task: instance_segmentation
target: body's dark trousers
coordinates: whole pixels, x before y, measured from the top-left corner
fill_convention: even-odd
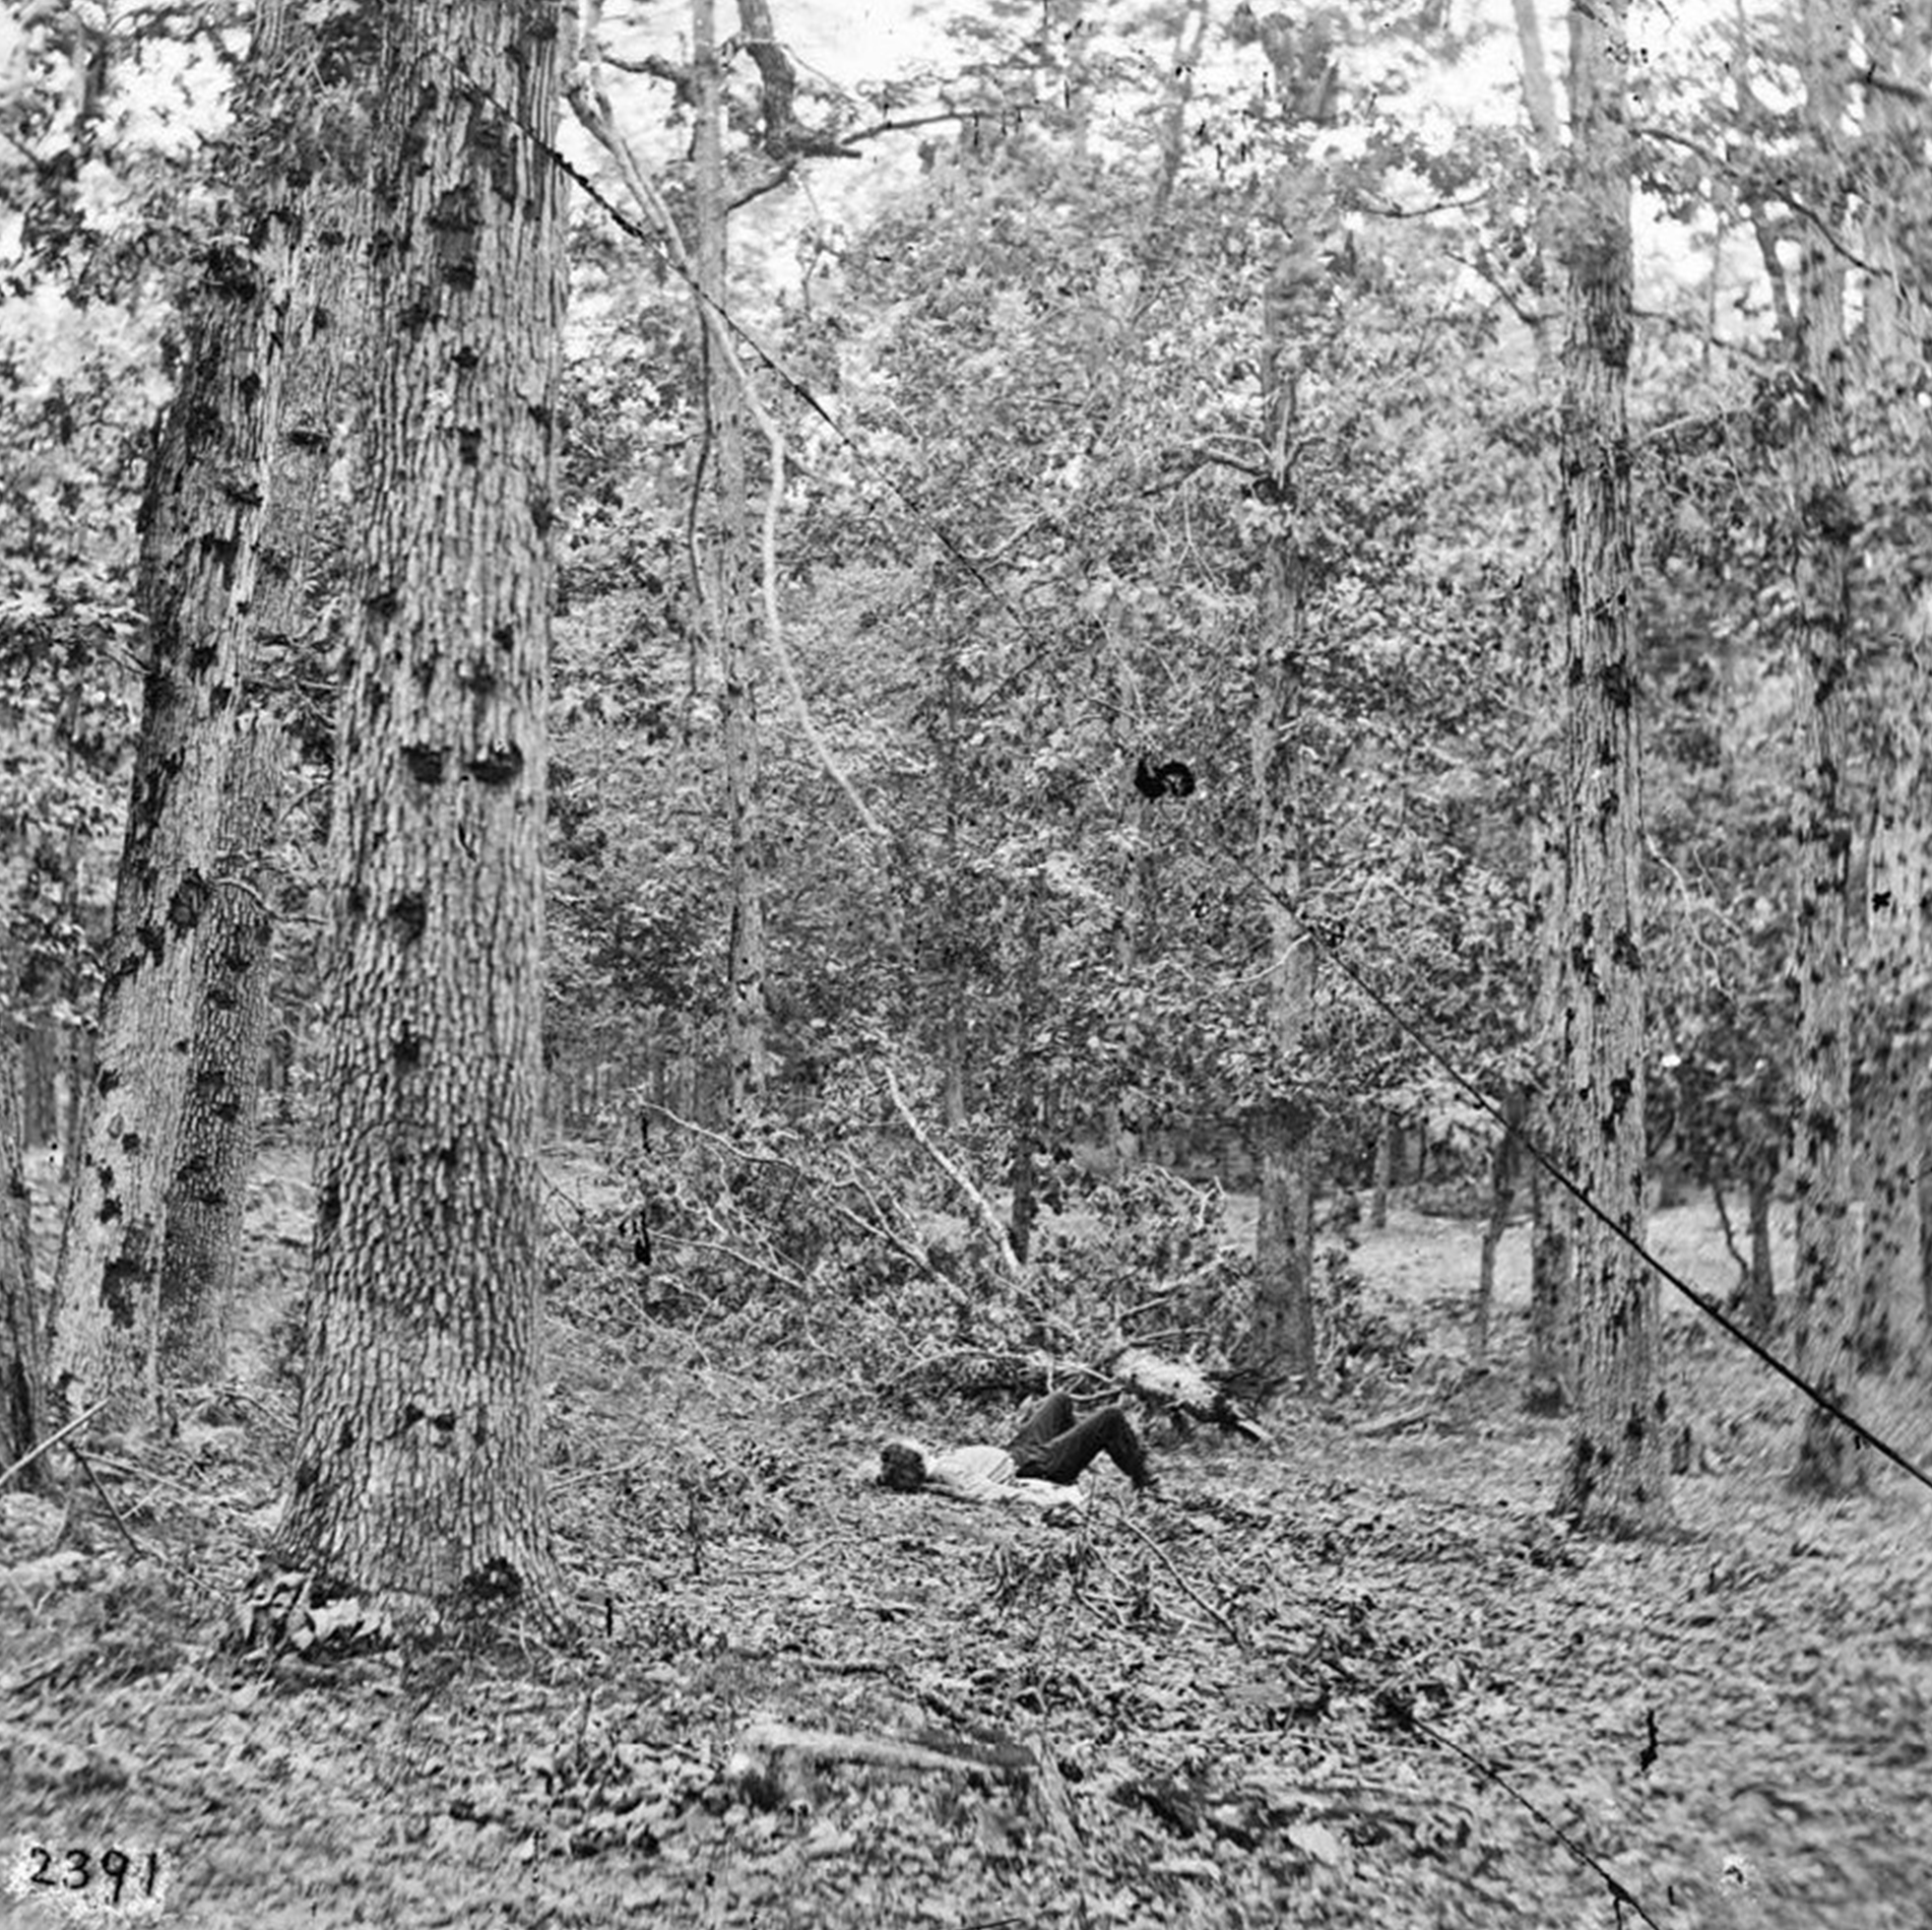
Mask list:
[[[1105,1452],[1136,1488],[1146,1485],[1148,1474],[1145,1452],[1126,1412],[1116,1404],[1104,1407],[1076,1422],[1070,1397],[1063,1390],[1047,1396],[1032,1413],[1008,1447],[1018,1477],[1070,1485],[1099,1454]]]

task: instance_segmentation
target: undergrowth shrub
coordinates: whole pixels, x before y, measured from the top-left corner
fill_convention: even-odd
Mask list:
[[[1348,1247],[1330,1246],[1317,1252],[1315,1288],[1320,1372],[1323,1384],[1335,1393],[1369,1394],[1393,1382],[1407,1381],[1413,1373],[1427,1344],[1427,1333],[1416,1314],[1403,1308],[1370,1305],[1366,1282]]]
[[[1161,1167],[1140,1167],[1095,1187],[1087,1203],[1041,1228],[1035,1246],[1040,1297],[1052,1325],[1074,1353],[1097,1354],[1119,1339],[1206,1360],[1224,1350],[1253,1266],[1228,1241],[1224,1196],[1217,1186],[1197,1186]]]

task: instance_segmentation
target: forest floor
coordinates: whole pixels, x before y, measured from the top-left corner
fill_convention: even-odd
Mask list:
[[[1680,1534],[1656,1545],[1579,1542],[1547,1514],[1564,1427],[1519,1413],[1520,1234],[1505,1247],[1496,1374],[1272,1416],[1271,1446],[1150,1425],[1163,1492],[1141,1501],[1103,1467],[1078,1524],[877,1490],[863,1469],[882,1435],[998,1439],[1015,1416],[954,1397],[920,1411],[852,1379],[832,1334],[811,1351],[764,1352],[731,1319],[551,1321],[550,1489],[579,1632],[572,1645],[379,1653],[328,1664],[246,1653],[232,1643],[280,1500],[294,1413],[274,1362],[275,1318],[300,1275],[306,1185],[288,1159],[256,1187],[254,1296],[238,1386],[202,1404],[161,1452],[93,1456],[100,1493],[78,1485],[57,1552],[0,1551],[0,1924],[58,1924],[66,1898],[32,1879],[88,1870],[98,1900],[106,1850],[161,1860],[164,1922],[195,1926],[823,1926],[1352,1925],[1925,1930],[1932,1925],[1932,1508],[1924,1491],[1880,1467],[1865,1497],[1827,1505],[1786,1494],[1794,1398],[1719,1335],[1671,1314],[1673,1402],[1694,1420],[1702,1466],[1675,1485]],[[1474,1227],[1401,1210],[1355,1254],[1372,1294],[1452,1358],[1477,1246]],[[1733,1275],[1707,1208],[1660,1214],[1657,1244],[1718,1293]],[[1869,1389],[1872,1417],[1922,1461],[1932,1446],[1922,1383]],[[1628,1891],[1626,1901],[1561,1845],[1558,1830]]]

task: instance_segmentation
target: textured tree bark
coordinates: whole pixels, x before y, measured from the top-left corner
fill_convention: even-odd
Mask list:
[[[1852,1198],[1851,1022],[1847,932],[1852,825],[1846,764],[1850,708],[1850,549],[1855,528],[1850,496],[1841,244],[1845,190],[1835,135],[1845,109],[1846,21],[1827,0],[1809,0],[1802,19],[1807,123],[1826,162],[1818,209],[1806,226],[1799,271],[1795,337],[1802,404],[1791,441],[1796,511],[1797,692],[1804,758],[1796,816],[1796,945],[1799,975],[1798,1125],[1794,1166],[1796,1352],[1802,1373],[1841,1406],[1851,1395],[1860,1262],[1847,1225]],[[1862,1472],[1849,1437],[1818,1407],[1810,1407],[1804,1420],[1792,1480],[1797,1486],[1835,1494],[1855,1484]]]
[[[338,672],[332,658],[332,623],[351,571],[351,504],[341,481],[355,415],[366,408],[369,377],[365,354],[367,217],[358,186],[367,162],[363,120],[346,108],[328,121],[333,151],[305,187],[304,232],[286,343],[283,405],[272,456],[269,512],[263,539],[255,615],[255,658],[249,712],[272,707],[283,720],[301,760],[325,767],[332,761]],[[340,48],[324,46],[327,78],[338,88],[361,87],[363,76],[352,66],[360,42],[351,29]]]
[[[163,1212],[184,1094],[198,935],[209,905],[216,828],[244,666],[265,499],[268,445],[280,405],[283,338],[300,207],[290,177],[297,110],[286,96],[299,36],[285,37],[281,4],[261,7],[237,104],[236,173],[226,186],[231,211],[223,241],[211,249],[192,309],[179,385],[162,422],[150,469],[136,595],[149,626],[144,710],[106,958],[92,1084],[57,1269],[51,1371],[57,1402],[67,1413],[106,1396],[108,1421],[151,1421],[158,1397],[156,1331]]]
[[[1565,842],[1547,785],[1537,802],[1532,833],[1532,927],[1537,972],[1533,1026],[1538,1074],[1527,1100],[1526,1123],[1533,1141],[1563,1172],[1577,1171],[1564,1017],[1573,997],[1566,931],[1567,902]],[[1524,1406],[1528,1412],[1549,1416],[1567,1411],[1574,1387],[1575,1240],[1576,1209],[1570,1193],[1549,1180],[1540,1164],[1531,1162],[1530,1294]],[[1563,687],[1559,665],[1545,663],[1546,687],[1555,703]]]
[[[1567,708],[1564,723],[1570,809],[1566,822],[1567,1090],[1576,1177],[1600,1209],[1640,1241],[1645,1229],[1643,1003],[1640,871],[1642,813],[1630,446],[1626,408],[1632,314],[1626,0],[1573,0],[1571,16],[1572,210],[1566,241],[1568,303],[1561,462]],[[1575,1229],[1578,1356],[1576,1405],[1560,1506],[1578,1524],[1619,1533],[1652,1530],[1669,1518],[1665,1400],[1658,1370],[1655,1279],[1603,1221],[1581,1212]]]
[[[56,1136],[58,1117],[57,1069],[61,1056],[62,1039],[60,1025],[50,1018],[32,1023],[22,1040],[22,1144],[27,1145],[51,1143]]]
[[[370,301],[372,387],[360,485],[362,577],[341,712],[332,861],[333,1024],[301,1415],[280,1556],[291,1566],[389,1600],[412,1619],[457,1597],[553,1612],[556,1580],[539,1475],[541,1258],[537,1153],[546,694],[565,180],[555,161],[558,19],[551,8],[492,0],[455,9],[427,0],[362,8],[375,58]]]
[[[1283,1387],[1312,1391],[1318,1367],[1312,1270],[1314,1187],[1312,1118],[1305,1100],[1293,1090],[1311,1020],[1315,984],[1314,954],[1292,909],[1302,902],[1305,870],[1301,716],[1307,618],[1306,561],[1292,528],[1285,525],[1268,539],[1263,574],[1252,753],[1257,823],[1256,872],[1266,884],[1271,973],[1268,1021],[1275,1094],[1258,1127],[1258,1192],[1254,1302],[1249,1326],[1235,1354],[1238,1377],[1257,1392]],[[1284,519],[1293,517],[1295,485],[1291,453],[1299,413],[1297,342],[1301,309],[1317,276],[1305,212],[1284,206],[1284,230],[1265,299],[1264,330],[1269,489],[1272,504]]]
[[[159,1276],[161,1360],[163,1381],[188,1383],[218,1379],[224,1370],[247,1190],[255,1159],[264,1044],[268,1027],[272,923],[265,900],[266,857],[279,815],[288,751],[285,736],[274,723],[260,719],[240,737],[230,765],[219,836],[217,868],[197,957],[194,1030],[177,1164],[166,1200],[162,1258]]]
[[[1924,720],[1932,704],[1932,588],[1922,573],[1906,590],[1897,645],[1883,650],[1868,709],[1877,733],[1872,776],[1875,813],[1867,861],[1863,969],[1859,975],[1870,1000],[1858,1030],[1867,1058],[1854,1071],[1854,1189],[1870,1203],[1861,1302],[1855,1322],[1859,1365],[1883,1372],[1909,1342],[1927,1306],[1920,1175],[1925,1160],[1920,1126],[1928,1084],[1924,966],[1932,901],[1932,812]],[[1921,10],[1864,7],[1861,32],[1875,82],[1865,96],[1874,186],[1865,192],[1859,252],[1875,267],[1864,289],[1863,386],[1877,401],[1897,441],[1883,459],[1896,468],[1896,451],[1922,441],[1916,398],[1923,367],[1926,282],[1916,225],[1928,25]]]
[[[0,1004],[0,1469],[12,1465],[40,1440],[42,1433],[43,1349],[41,1344],[42,1311],[35,1291],[32,1244],[32,1202],[23,1167],[22,1070],[19,1030]],[[37,1491],[48,1477],[42,1460],[34,1462],[16,1480]]]
[[[731,893],[727,997],[728,1107],[734,1124],[750,1117],[762,1106],[768,1077],[766,957],[763,914],[767,859],[761,801],[761,766],[755,659],[757,563],[751,531],[742,410],[717,339],[727,298],[728,216],[722,151],[722,104],[714,0],[693,0],[695,243],[708,438],[712,464],[715,554],[707,588],[713,643],[720,674],[720,721],[726,793]]]
[[[1532,1021],[1536,1073],[1524,1119],[1532,1141],[1565,1172],[1576,1172],[1573,1124],[1566,1098],[1567,1077],[1562,1020],[1573,996],[1568,979],[1566,854],[1559,784],[1547,771],[1536,789],[1531,829],[1531,934],[1535,947],[1537,979]],[[1530,1300],[1523,1407],[1533,1414],[1555,1415],[1569,1408],[1574,1379],[1571,1342],[1575,1311],[1574,1200],[1533,1160],[1530,1165]],[[1550,328],[1542,305],[1549,269],[1560,252],[1556,198],[1563,159],[1561,130],[1537,0],[1512,0],[1521,84],[1542,182],[1535,201],[1534,249],[1528,277],[1536,305],[1530,323],[1538,370],[1546,371],[1551,360]],[[1552,709],[1562,707],[1562,641],[1554,637],[1538,655],[1538,667]]]
[[[1497,1254],[1513,1204],[1519,1166],[1519,1146],[1513,1130],[1502,1132],[1492,1153],[1490,1204],[1480,1244],[1478,1281],[1473,1307],[1468,1361],[1473,1372],[1487,1372],[1489,1364]],[[1525,1096],[1519,1091],[1511,1093],[1504,1108],[1510,1126],[1520,1130],[1525,1115]]]

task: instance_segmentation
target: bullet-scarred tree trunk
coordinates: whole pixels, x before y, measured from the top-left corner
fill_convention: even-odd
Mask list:
[[[457,9],[419,0],[362,13],[376,37],[369,339],[373,380],[364,445],[362,575],[341,710],[332,884],[333,1031],[301,1416],[281,1555],[290,1565],[418,1609],[462,1594],[549,1610],[556,1581],[539,1477],[541,1254],[537,1156],[546,691],[565,180],[556,161],[557,17],[552,9],[489,0]]]
[[[1633,324],[1626,0],[1574,0],[1571,18],[1572,197],[1567,234],[1568,307],[1561,453],[1566,672],[1565,765],[1568,781],[1565,879],[1567,1092],[1576,1177],[1601,1212],[1640,1241],[1645,1231],[1643,1000],[1640,869],[1642,811],[1630,449],[1626,394]],[[1577,1395],[1561,1507],[1581,1525],[1640,1532],[1667,1519],[1666,1405],[1657,1363],[1658,1318],[1654,1277],[1616,1233],[1590,1212],[1575,1220]]]
[[[286,321],[301,206],[293,177],[300,110],[290,83],[305,34],[285,32],[282,4],[260,7],[237,107],[229,217],[210,253],[192,305],[179,384],[162,422],[149,477],[136,595],[148,626],[144,710],[107,950],[92,1082],[57,1271],[51,1371],[61,1406],[71,1410],[108,1396],[117,1419],[151,1419],[157,1399],[157,1301],[166,1193],[172,1175],[192,1031],[196,943],[209,907],[218,816],[243,675],[267,487],[268,445],[278,417]]]
[[[1798,1126],[1794,1166],[1795,1223],[1793,1281],[1798,1361],[1812,1383],[1842,1406],[1850,1399],[1862,1250],[1852,1206],[1851,1022],[1847,931],[1852,826],[1846,763],[1850,735],[1850,563],[1853,529],[1845,411],[1844,269],[1838,237],[1845,196],[1835,143],[1845,104],[1846,24],[1841,10],[1824,0],[1811,0],[1803,18],[1808,122],[1825,158],[1826,195],[1804,234],[1795,330],[1802,404],[1793,432],[1792,471],[1796,505],[1797,690],[1803,764],[1797,810],[1796,946],[1799,974]],[[1799,1485],[1835,1493],[1856,1482],[1860,1471],[1845,1431],[1815,1406],[1807,1412],[1792,1479]]]
[[[211,901],[197,961],[196,1012],[177,1164],[166,1201],[164,1247],[159,1281],[161,1370],[165,1381],[190,1382],[217,1379],[225,1366],[230,1307],[238,1267],[244,1206],[255,1156],[263,1052],[268,1027],[272,923],[265,897],[266,856],[279,815],[287,754],[287,740],[275,724],[259,719],[238,740],[228,774]]]
[[[1292,1087],[1311,1022],[1316,959],[1294,910],[1303,902],[1306,837],[1301,709],[1307,634],[1306,560],[1292,525],[1297,484],[1292,454],[1299,411],[1297,343],[1303,308],[1317,272],[1305,230],[1307,215],[1284,193],[1284,232],[1265,300],[1265,405],[1268,411],[1269,495],[1283,525],[1268,536],[1264,564],[1253,743],[1253,770],[1257,822],[1256,870],[1266,886],[1271,969],[1268,1021],[1276,1091],[1259,1126],[1255,1297],[1251,1319],[1237,1356],[1238,1371],[1254,1386],[1312,1390],[1317,1364],[1313,1285],[1313,1119],[1306,1101]]]
[[[695,243],[708,440],[713,482],[715,553],[706,592],[719,676],[720,719],[726,797],[731,898],[727,969],[728,1105],[734,1123],[755,1113],[763,1102],[768,1073],[764,903],[766,864],[755,651],[757,561],[751,530],[742,407],[720,340],[727,301],[728,215],[722,153],[722,105],[714,0],[693,0],[693,43],[695,91]]]

